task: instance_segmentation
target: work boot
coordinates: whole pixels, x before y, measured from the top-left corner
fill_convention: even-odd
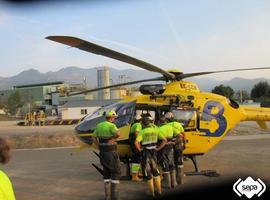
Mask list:
[[[179,165],[178,167],[177,165],[177,178],[176,179],[178,184],[183,184],[183,175],[184,177],[183,165]]]
[[[172,170],[170,173],[171,179],[171,187],[174,188],[177,186],[176,175],[176,170]]]
[[[170,172],[163,172],[163,174],[162,187],[167,189],[171,189],[171,177]]]
[[[148,186],[150,193],[152,196],[153,198],[155,196],[154,187],[154,181],[152,177],[151,179],[147,181]]]
[[[162,194],[161,183],[161,177],[159,176],[155,176],[157,177],[154,177],[155,184],[157,189],[158,194],[161,195]]]
[[[139,182],[143,180],[140,178],[139,177],[139,173],[132,173],[132,181]]]
[[[111,186],[111,200],[119,200],[119,191],[118,189],[119,185],[119,181],[118,183],[113,183],[112,181]]]
[[[105,200],[110,200],[111,199],[110,194],[111,190],[110,192],[111,187],[111,183],[109,182],[104,182],[105,196]]]

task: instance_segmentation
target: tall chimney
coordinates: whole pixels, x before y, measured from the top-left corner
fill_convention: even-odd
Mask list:
[[[109,74],[109,68],[106,66],[103,67],[98,69],[97,70],[97,77],[98,87],[102,87],[109,86],[110,83],[109,79],[110,81]],[[110,89],[104,89],[106,90],[102,90],[98,92],[98,99],[102,100],[103,99],[110,99]]]

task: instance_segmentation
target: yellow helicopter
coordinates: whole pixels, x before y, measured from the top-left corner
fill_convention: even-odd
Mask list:
[[[241,106],[236,102],[223,96],[206,92],[201,92],[196,84],[192,82],[184,81],[185,78],[216,73],[252,70],[270,69],[270,67],[214,71],[191,73],[183,73],[176,70],[166,71],[156,66],[130,56],[75,37],[65,36],[48,36],[47,39],[96,54],[101,55],[140,67],[140,68],[154,72],[160,73],[162,76],[155,78],[135,81],[98,88],[70,94],[75,95],[97,91],[105,89],[127,85],[156,81],[165,81],[165,85],[159,84],[141,85],[140,88],[142,95],[135,97],[127,97],[122,101],[101,107],[92,114],[86,117],[77,125],[75,129],[79,138],[88,145],[92,145],[92,134],[95,128],[96,124],[105,119],[104,113],[109,110],[114,110],[119,114],[115,124],[120,128],[121,135],[118,141],[118,150],[121,160],[127,163],[131,155],[129,140],[130,128],[136,113],[151,113],[157,123],[160,116],[169,111],[173,112],[175,119],[184,124],[185,132],[186,147],[184,151],[184,155],[192,160],[195,168],[195,174],[200,174],[196,160],[196,156],[204,154],[217,145],[225,136],[230,131],[239,123],[243,121],[256,121],[261,128],[267,129],[266,121],[270,121],[270,109],[257,107],[245,106]],[[99,171],[101,170],[94,165]]]

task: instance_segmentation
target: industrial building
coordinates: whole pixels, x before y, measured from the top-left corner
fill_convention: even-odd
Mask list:
[[[22,98],[25,103],[22,109],[20,109],[21,114],[25,114],[27,112],[32,112],[34,108],[34,110],[41,109],[45,111],[49,115],[57,115],[65,119],[78,119],[90,113],[94,110],[101,106],[109,103],[114,102],[118,99],[122,99],[127,96],[137,96],[139,91],[126,87],[118,87],[110,89],[106,89],[101,91],[90,93],[82,94],[74,96],[69,96],[65,94],[80,91],[87,90],[86,77],[84,77],[84,84],[67,84],[62,81],[42,83],[36,84],[20,85],[14,86],[12,90],[6,90],[0,91],[0,102],[7,102],[8,98],[14,91],[18,91]],[[109,68],[106,65],[101,67],[97,68],[97,87],[105,87],[111,85],[113,81],[110,78]],[[117,83],[124,83],[131,80],[128,76],[123,74],[118,76],[118,80],[114,81]]]
[[[59,116],[60,116],[62,120],[73,119],[79,119],[87,115],[88,114],[90,114],[97,109],[104,105],[105,105],[119,101],[120,100],[115,99],[113,100],[86,100],[70,101],[63,105],[64,106],[59,106],[58,112],[59,110]]]
[[[58,98],[59,94],[58,90],[60,87],[64,87],[64,82],[60,81],[58,82],[53,82],[34,84],[24,85],[14,86],[13,88],[18,91],[24,97],[26,101],[30,102],[34,102],[35,104],[39,106],[46,105],[56,106],[60,103],[58,103]]]
[[[31,112],[33,108],[40,110],[41,109],[45,111],[49,114],[57,114],[57,107],[59,104],[59,88],[63,88],[65,86],[64,82],[60,81],[56,82],[51,82],[35,84],[21,85],[13,86],[13,90],[6,90],[0,91],[0,102],[6,104],[11,94],[15,93],[13,92],[18,92],[21,97],[23,102],[25,103],[22,109],[21,110],[21,114],[25,114],[25,112]]]

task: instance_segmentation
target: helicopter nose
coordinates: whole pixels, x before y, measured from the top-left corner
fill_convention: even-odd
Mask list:
[[[93,137],[91,136],[94,131],[94,129],[91,129],[89,125],[90,122],[88,121],[84,121],[82,122],[75,127],[75,131],[77,136],[78,136],[81,141],[87,144],[92,145],[93,141]]]

